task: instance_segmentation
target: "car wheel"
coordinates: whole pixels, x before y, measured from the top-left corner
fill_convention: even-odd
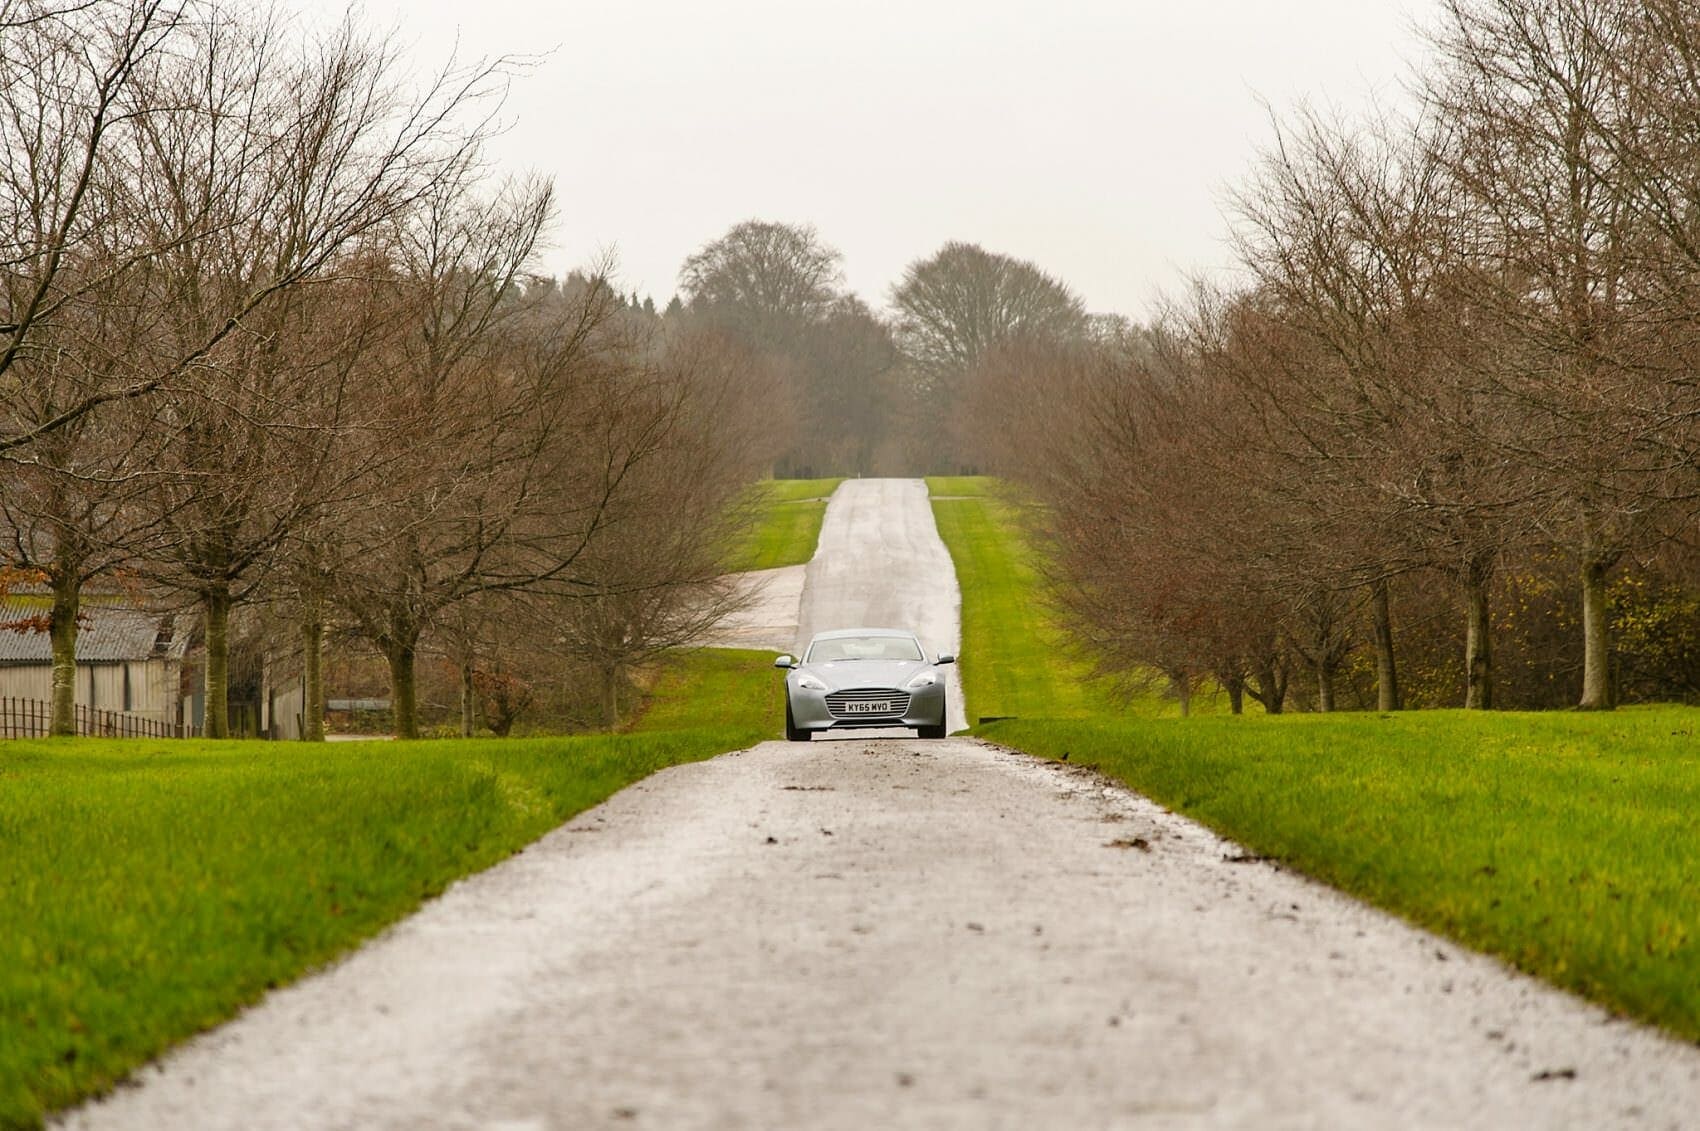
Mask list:
[[[811,740],[810,732],[795,726],[789,698],[787,698],[785,725],[785,736],[788,741],[799,742],[806,742]]]
[[[948,712],[947,703],[941,699],[941,722],[935,726],[921,726],[917,728],[917,736],[922,739],[942,739],[948,736]]]

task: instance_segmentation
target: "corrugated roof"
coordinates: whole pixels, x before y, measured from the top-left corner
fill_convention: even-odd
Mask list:
[[[144,660],[172,649],[172,616],[128,607],[104,605],[84,605],[81,611],[76,657],[79,664]],[[50,639],[46,632],[21,632],[0,628],[0,664],[45,664],[51,661]],[[42,615],[44,611],[39,600],[13,597],[0,602],[0,624]]]

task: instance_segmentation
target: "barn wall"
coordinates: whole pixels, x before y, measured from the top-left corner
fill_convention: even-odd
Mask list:
[[[270,700],[270,723],[272,737],[283,740],[299,740],[301,736],[301,718],[305,701],[304,690],[299,683],[274,690]]]
[[[124,665],[114,665],[115,704],[123,704],[123,669],[128,668],[130,685],[130,704],[129,713],[157,721],[174,723],[176,719],[175,707],[177,688],[175,665],[161,658],[131,661]],[[122,709],[118,706],[108,707],[103,699],[102,709]]]
[[[122,664],[79,664],[75,683],[77,704],[105,711],[125,712],[124,683],[126,667],[130,678],[130,705],[128,713],[163,722],[177,722],[178,664],[159,658]],[[45,664],[0,666],[0,697],[50,701],[52,692],[51,667]]]
[[[51,697],[51,668],[46,665],[25,666],[21,665],[0,666],[0,697],[49,701]]]
[[[180,694],[180,664],[162,659],[154,659],[141,666],[142,670],[134,679],[134,687],[140,689],[137,702],[146,706],[140,708],[148,717],[175,724],[178,720],[177,704]]]
[[[106,711],[122,711],[124,707],[123,682],[125,671],[125,664],[106,664],[84,665],[78,674],[86,679],[92,693],[83,701],[95,709]]]

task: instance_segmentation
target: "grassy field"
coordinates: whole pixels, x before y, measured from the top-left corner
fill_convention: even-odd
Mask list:
[[[0,1128],[33,1126],[45,1112],[105,1089],[138,1064],[376,933],[458,878],[500,860],[574,814],[660,768],[746,746],[773,729],[770,722],[759,733],[746,725],[612,737],[316,745],[243,742],[74,740],[0,741]]]
[[[726,649],[699,649],[667,656],[631,731],[644,734],[705,726],[734,729],[764,738],[781,737],[783,716],[783,673],[773,668],[773,652]]]
[[[1035,754],[1089,764],[1245,846],[1557,984],[1693,1040],[1700,1035],[1700,711],[1670,706],[1603,713],[1421,713],[1155,718],[1152,702],[1119,709],[1079,681],[1079,668],[1050,646],[1036,575],[1010,511],[974,483],[931,481],[940,529],[953,555],[964,595],[964,673],[971,712],[1022,716],[979,728],[977,734]]]
[[[1063,634],[1053,625],[1037,595],[1039,582],[1030,552],[1015,523],[1011,506],[988,492],[994,481],[977,477],[945,477],[927,479],[936,523],[956,566],[963,599],[961,675],[970,718],[1005,716],[1068,718],[1095,715],[1112,708],[1108,690],[1090,678],[1085,664],[1069,654]]]
[[[998,481],[994,477],[980,476],[935,476],[926,479],[929,492],[934,498],[976,498],[990,496],[998,486]]]
[[[766,569],[806,563],[814,554],[828,499],[843,479],[829,478],[800,480],[767,480],[755,485],[764,516],[744,546],[734,556],[734,571]]]

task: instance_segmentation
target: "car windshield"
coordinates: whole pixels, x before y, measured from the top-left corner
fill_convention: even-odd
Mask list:
[[[913,637],[889,635],[869,635],[826,638],[814,641],[810,648],[806,661],[812,663],[857,660],[902,660],[915,661],[925,659],[918,644]]]

